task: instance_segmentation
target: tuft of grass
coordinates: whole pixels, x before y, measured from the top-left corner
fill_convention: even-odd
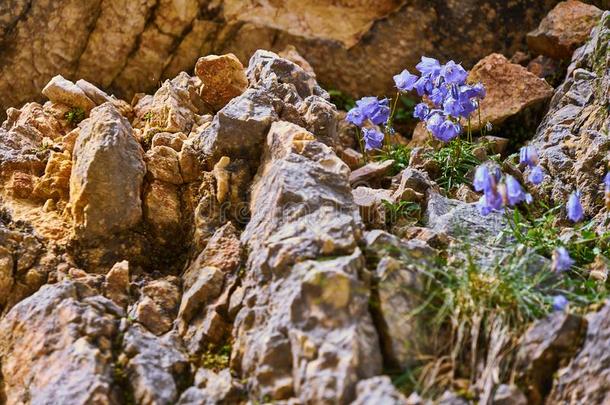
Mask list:
[[[152,121],[154,117],[154,113],[151,111],[149,111],[144,114],[143,119],[148,122]]]
[[[342,110],[347,111],[354,107],[356,104],[354,98],[345,94],[339,90],[332,89],[328,91],[330,97],[330,101],[336,106],[338,110]]]
[[[386,225],[391,226],[403,218],[412,218],[416,222],[418,221],[421,213],[421,208],[419,204],[414,202],[406,201],[399,201],[395,203],[390,203],[392,202],[386,200],[382,200],[382,202],[386,211]]]
[[[422,304],[409,316],[417,316],[430,328],[425,334],[432,337],[425,353],[421,353],[418,363],[395,377],[394,383],[406,392],[416,391],[424,396],[434,398],[440,395],[447,389],[452,389],[465,397],[473,397],[499,381],[504,382],[509,380],[515,365],[515,357],[519,339],[532,322],[548,315],[552,310],[553,297],[563,293],[570,301],[570,310],[576,312],[584,311],[592,305],[599,305],[608,295],[606,290],[585,279],[583,275],[575,272],[559,276],[551,272],[548,264],[534,272],[531,267],[536,251],[519,244],[500,253],[494,264],[483,268],[468,253],[464,259],[457,259],[461,252],[468,252],[471,247],[463,244],[453,248],[452,259],[431,265],[419,265],[424,281],[422,290],[418,292]],[[408,256],[404,255],[406,265],[409,261]]]
[[[70,110],[65,113],[64,117],[71,126],[75,127],[81,122],[85,119],[85,112],[82,108],[78,107],[71,107]]]
[[[393,167],[393,171],[395,175],[408,167],[410,159],[411,149],[404,145],[392,144],[383,149],[377,157],[376,155],[376,159],[380,161],[393,160],[394,162]]]
[[[551,208],[539,202],[542,213],[538,214],[531,211],[523,213],[518,209],[513,210],[508,219],[508,226],[504,233],[511,236],[518,242],[533,249],[538,253],[550,259],[553,250],[560,246],[564,246],[569,251],[570,255],[576,262],[577,266],[583,266],[593,262],[596,256],[602,255],[610,259],[610,230],[599,234],[595,230],[595,224],[591,222],[580,224],[566,232],[556,225],[563,207],[559,206]]]
[[[473,151],[482,145],[476,144],[457,138],[438,150],[430,153],[429,157],[439,164],[441,171],[440,177],[436,181],[444,190],[448,191],[462,184],[466,184],[472,181],[466,177],[482,162],[474,155]]]

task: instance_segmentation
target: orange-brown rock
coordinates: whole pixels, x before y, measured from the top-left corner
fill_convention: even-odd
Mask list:
[[[223,107],[232,99],[242,94],[248,86],[248,81],[246,77],[243,65],[235,55],[231,54],[221,55],[211,55],[200,58],[197,63],[195,68],[195,72],[202,82],[201,93],[202,99],[216,111],[220,110]]]
[[[593,27],[598,23],[602,14],[601,10],[593,5],[587,4],[577,0],[568,0],[560,3],[543,19],[538,28],[527,35],[527,43],[530,50],[536,54],[541,54],[556,59],[569,59],[577,48],[585,43],[589,36]]]

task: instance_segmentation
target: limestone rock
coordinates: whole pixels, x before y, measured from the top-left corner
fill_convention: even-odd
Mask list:
[[[65,79],[61,75],[57,75],[46,85],[42,92],[48,99],[55,103],[64,104],[68,106],[82,109],[85,113],[89,113],[96,105],[85,93],[82,89],[70,81]]]
[[[161,404],[168,405],[176,403],[179,393],[190,376],[190,367],[187,356],[180,349],[179,340],[170,334],[161,338],[157,337],[138,325],[132,325],[126,330],[122,343],[122,356],[126,357],[124,366],[129,377],[129,381],[136,403],[145,404]]]
[[[62,127],[55,117],[48,113],[38,103],[28,103],[19,110],[9,108],[7,119],[0,128],[0,176],[7,179],[13,171],[19,171],[30,174],[41,175],[45,166],[43,159],[37,152],[41,147],[44,138],[56,139],[62,135]]]
[[[522,66],[509,62],[507,58],[499,54],[492,54],[479,61],[470,71],[468,80],[472,82],[481,82],[485,86],[487,94],[480,106],[481,110],[480,126],[478,117],[474,120],[473,125],[474,130],[491,122],[495,128],[511,117],[529,108],[534,108],[541,105],[551,97],[553,89],[547,82],[531,73]]]
[[[182,218],[181,213],[181,206],[179,190],[175,185],[161,181],[153,181],[146,189],[144,196],[144,218],[152,227],[155,234],[161,243],[166,244],[180,239],[181,222]]]
[[[118,318],[123,312],[110,301],[97,295],[82,283],[66,282],[45,286],[38,292],[15,306],[0,322],[0,360],[3,379],[3,389],[8,404],[29,402],[34,403],[68,403],[77,404],[100,403],[117,403],[119,398],[113,388],[112,344],[118,334]]]
[[[575,52],[565,80],[557,89],[552,99],[548,112],[540,125],[532,142],[539,152],[543,168],[549,175],[550,186],[545,186],[544,192],[555,204],[564,203],[572,191],[577,188],[582,194],[581,199],[586,215],[596,216],[604,205],[603,196],[600,187],[601,180],[606,173],[610,158],[607,151],[610,146],[610,139],[607,135],[609,124],[607,106],[607,95],[610,90],[610,76],[607,69],[607,63],[610,53],[610,49],[606,46],[610,37],[610,12],[605,12],[599,24],[592,32],[588,43]]]
[[[586,335],[582,348],[572,360],[567,367],[558,371],[558,375],[551,392],[547,398],[547,404],[556,403],[603,403],[609,401],[610,378],[607,371],[610,363],[609,349],[610,345],[609,323],[610,305],[606,304],[600,311],[589,315]]]
[[[380,162],[371,162],[362,167],[355,170],[350,174],[349,181],[352,186],[356,186],[360,185],[367,186],[371,186],[379,183],[382,178],[391,174],[394,162],[393,160],[387,160]]]
[[[248,86],[248,81],[246,77],[244,67],[236,56],[232,54],[220,55],[209,55],[199,59],[195,67],[195,72],[202,82],[201,95],[204,102],[211,106],[214,111],[218,111],[223,107],[232,99],[242,94]]]
[[[248,380],[252,396],[268,396],[274,400],[296,398],[301,402],[351,401],[355,396],[355,386],[358,379],[375,375],[380,371],[381,361],[376,335],[368,309],[366,282],[359,279],[358,272],[364,264],[362,255],[356,244],[361,226],[352,200],[348,179],[349,170],[328,147],[303,135],[303,130],[292,124],[281,122],[273,124],[267,139],[263,160],[253,187],[251,205],[252,218],[241,237],[242,242],[250,253],[247,263],[244,305],[237,315],[233,332],[235,339],[231,362]],[[328,260],[315,260],[326,255]]]
[[[71,155],[67,152],[60,153],[51,151],[44,174],[37,182],[33,191],[36,196],[44,199],[53,198],[57,200],[61,199],[66,200],[69,198],[70,178],[71,177],[72,163]]]
[[[137,303],[130,309],[130,313],[134,318],[151,332],[156,335],[162,335],[170,330],[177,313],[180,300],[180,290],[176,279],[171,277],[149,281],[141,290],[141,296]]]
[[[553,376],[560,367],[565,366],[578,351],[582,344],[587,325],[586,321],[578,315],[573,315],[563,312],[555,312],[547,318],[539,321],[530,327],[522,339],[517,355],[518,383],[524,388],[530,404],[542,404],[552,386]]]
[[[548,56],[557,59],[569,59],[577,48],[584,44],[588,38],[593,27],[597,25],[602,14],[601,10],[593,5],[587,4],[577,0],[568,0],[560,3],[542,20],[538,28],[527,35],[527,43],[530,50],[535,53]]]
[[[352,405],[385,404],[404,405],[408,405],[407,399],[393,385],[389,377],[385,376],[379,376],[360,381],[357,386],[357,396],[356,400],[352,402]]]
[[[217,373],[207,369],[200,368],[195,377],[195,385],[186,390],[181,396],[178,405],[228,405],[238,403],[244,400],[245,396],[245,389],[241,383],[232,376],[229,369],[224,369]]]
[[[103,236],[129,229],[140,221],[142,214],[140,193],[145,170],[141,149],[133,137],[130,124],[111,104],[107,103],[92,110],[90,118],[82,123],[81,132],[74,149],[73,167],[70,179],[70,200],[76,235],[80,238],[92,238]]]
[[[379,189],[374,189],[367,187],[361,186],[355,188],[352,193],[354,199],[354,203],[358,206],[362,220],[366,224],[376,228],[383,228],[386,223],[386,215],[384,201],[388,203],[393,203],[394,201],[391,190]]]
[[[111,300],[117,305],[124,309],[126,309],[129,302],[130,276],[129,269],[129,264],[126,260],[121,262],[116,263],[106,275],[104,286],[104,295]]]
[[[183,184],[183,180],[181,175],[178,152],[167,146],[155,146],[145,154],[145,160],[148,172],[153,179],[177,185]]]

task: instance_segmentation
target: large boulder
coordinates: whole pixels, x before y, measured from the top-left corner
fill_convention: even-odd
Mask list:
[[[602,14],[601,10],[593,5],[587,4],[577,0],[568,0],[560,3],[542,20],[538,28],[527,35],[527,43],[530,50],[535,53],[548,56],[557,59],[569,59],[577,48],[585,43],[589,36],[592,29],[598,22]]]
[[[82,123],[81,132],[75,146],[73,158],[73,167],[70,180],[70,201],[76,234],[78,238],[91,239],[112,234],[129,229],[140,221],[142,216],[141,191],[145,168],[142,149],[133,136],[131,125],[116,109],[112,104],[106,103],[92,110],[91,117]]]
[[[549,110],[531,142],[538,149],[544,170],[549,174],[541,192],[550,196],[554,203],[563,204],[571,192],[578,188],[582,195],[581,199],[586,215],[591,216],[597,215],[603,205],[603,189],[600,185],[610,162],[610,149],[608,99],[610,92],[610,75],[608,69],[608,61],[610,57],[610,12],[605,12],[599,24],[593,31],[587,44],[575,52],[564,83],[558,87],[551,101]]]
[[[328,402],[346,403],[355,398],[356,383],[359,379],[373,376],[381,371],[381,359],[377,336],[368,308],[369,296],[367,282],[358,276],[364,267],[364,257],[357,245],[362,226],[353,201],[348,181],[349,168],[326,146],[315,140],[314,135],[293,124],[279,121],[272,125],[264,149],[264,157],[253,186],[251,205],[252,218],[241,237],[242,243],[250,253],[247,260],[247,274],[243,283],[245,290],[244,305],[237,315],[233,332],[235,339],[231,363],[247,379],[252,398],[267,397],[274,400],[294,398],[301,402],[321,403]]]
[[[197,0],[145,2],[88,0],[81,2],[64,0],[31,4],[26,0],[14,0],[0,12],[0,111],[38,97],[41,89],[54,75],[61,74],[68,79],[85,79],[126,99],[130,99],[135,92],[155,90],[161,80],[176,76],[180,71],[191,71],[201,55],[232,52],[245,64],[254,51],[262,48],[281,51],[291,44],[311,63],[320,81],[353,95],[382,94],[394,88],[391,77],[405,67],[413,68],[422,54],[459,60],[470,66],[490,52],[499,52],[510,55],[523,45],[525,34],[535,28],[544,15],[557,4],[558,0],[500,2],[487,0],[471,0],[456,2],[417,0],[316,1],[248,2],[233,0],[202,2]],[[367,74],[362,74],[362,66],[367,66]]]

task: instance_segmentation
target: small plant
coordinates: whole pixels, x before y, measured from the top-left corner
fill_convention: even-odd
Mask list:
[[[397,144],[395,145],[390,145],[386,148],[382,150],[376,158],[377,160],[381,161],[394,160],[393,171],[395,174],[400,172],[408,167],[410,159],[411,149],[404,145]]]
[[[399,219],[404,218],[412,218],[417,221],[421,212],[421,208],[420,205],[414,202],[406,201],[399,201],[396,203],[392,203],[386,200],[382,200],[382,202],[386,211],[386,224],[390,226],[396,223]]]
[[[78,107],[73,107],[68,111],[66,112],[64,116],[67,121],[70,125],[74,127],[78,125],[79,123],[85,119],[85,112],[82,108]]]
[[[209,345],[205,351],[201,356],[200,366],[207,369],[210,369],[217,372],[223,369],[228,367],[230,358],[231,350],[231,344],[225,344],[221,346]]]
[[[474,154],[474,150],[482,146],[466,141],[457,140],[449,143],[429,155],[431,159],[438,163],[441,170],[440,176],[436,181],[442,188],[448,191],[461,184],[465,184],[470,182],[467,175],[473,171],[481,162]]]
[[[351,97],[338,90],[327,90],[330,96],[330,100],[337,108],[337,109],[346,111],[349,110],[355,106],[355,100]]]
[[[150,122],[152,121],[154,117],[154,113],[151,111],[149,111],[144,114],[143,119],[148,122]]]

